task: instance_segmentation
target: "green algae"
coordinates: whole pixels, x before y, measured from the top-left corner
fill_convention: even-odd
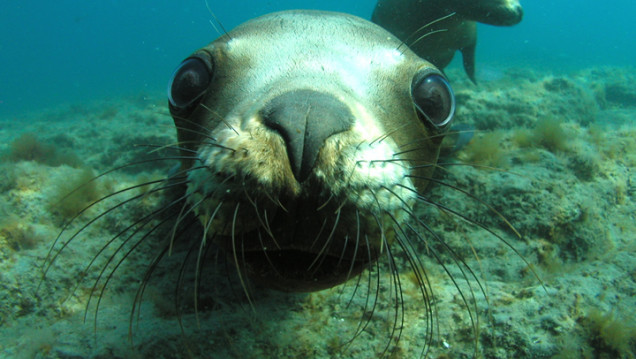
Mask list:
[[[41,141],[34,133],[23,133],[9,144],[9,151],[5,156],[7,160],[11,162],[32,161],[51,166],[59,166],[65,164],[74,167],[80,167],[81,161],[76,154],[66,149],[60,149],[55,145]]]
[[[71,178],[70,180],[59,183],[50,199],[49,206],[49,210],[60,215],[67,220],[72,218],[96,200],[102,197],[105,193],[96,180],[92,170],[84,167],[78,175]]]

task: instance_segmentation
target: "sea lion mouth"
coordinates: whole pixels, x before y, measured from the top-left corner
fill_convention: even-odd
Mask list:
[[[318,206],[319,201],[316,197],[302,201],[283,202],[280,207],[269,210],[257,205],[246,206],[243,200],[237,205],[228,204],[226,212],[234,211],[237,215],[233,225],[214,240],[245,275],[259,284],[284,291],[297,292],[313,291],[332,287],[359,273],[376,259],[384,240],[384,232],[375,219],[383,216],[365,213],[353,205],[338,205],[338,200],[328,201]],[[252,219],[249,225],[242,225],[249,222],[240,218]]]
[[[237,260],[245,272],[251,279],[265,286],[283,291],[306,292],[329,288],[345,281],[349,278],[356,276],[369,265],[369,260],[355,259],[334,256],[329,254],[322,255],[300,250],[278,250],[263,250],[245,251],[241,253],[242,257]]]

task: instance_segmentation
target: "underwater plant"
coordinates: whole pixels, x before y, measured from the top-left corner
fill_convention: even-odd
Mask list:
[[[43,143],[32,133],[24,133],[12,141],[9,146],[10,150],[7,156],[9,160],[14,162],[23,161],[33,161],[45,164],[51,164],[55,162],[57,149],[54,145]]]
[[[33,133],[23,133],[9,144],[9,153],[5,156],[10,162],[28,161],[32,161],[51,166],[58,166],[64,164],[74,167],[78,167],[81,163],[79,157],[74,153],[67,149],[60,149],[55,145],[43,142]]]
[[[29,222],[24,220],[16,215],[10,215],[0,219],[0,242],[4,240],[14,251],[32,249],[42,240],[37,234],[34,227]]]
[[[543,118],[538,120],[534,127],[533,138],[534,143],[547,149],[552,152],[563,151],[567,149],[568,138],[567,134],[564,130],[560,121],[550,118]]]
[[[72,177],[67,181],[62,182],[56,187],[56,191],[51,196],[49,204],[49,210],[60,215],[66,220],[71,219],[94,201],[102,197],[103,192],[95,178],[92,170],[84,167],[77,176]]]
[[[501,145],[502,138],[502,133],[498,131],[495,131],[475,136],[461,152],[461,159],[466,161],[467,163],[499,167],[505,164],[505,156],[506,152]]]
[[[629,312],[617,313],[613,311],[605,312],[596,308],[591,308],[581,320],[583,326],[591,332],[592,336],[591,346],[595,349],[597,357],[636,358],[636,318],[633,312]]]

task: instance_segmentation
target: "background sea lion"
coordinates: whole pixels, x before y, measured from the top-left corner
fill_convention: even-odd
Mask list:
[[[268,286],[288,291],[309,291],[330,287],[355,276],[394,246],[394,227],[402,225],[412,212],[411,208],[424,189],[436,163],[442,138],[452,119],[455,106],[452,90],[440,71],[408,50],[398,50],[399,41],[377,25],[350,15],[316,11],[290,11],[263,16],[245,23],[188,57],[175,72],[170,87],[170,107],[184,157],[182,171],[188,178],[187,204],[200,219],[208,236],[226,252],[239,269],[239,273]]]
[[[477,36],[477,29],[476,22],[499,26],[511,26],[520,22],[523,16],[523,10],[518,0],[379,0],[372,15],[372,21],[388,30],[408,45],[414,52],[442,69],[446,67],[451,61],[455,52],[459,50],[462,54],[464,68],[469,78],[475,83],[475,51]],[[439,22],[420,30],[423,26],[452,13],[456,14]],[[432,35],[423,39],[417,40],[422,36],[429,32],[442,29],[447,30]]]

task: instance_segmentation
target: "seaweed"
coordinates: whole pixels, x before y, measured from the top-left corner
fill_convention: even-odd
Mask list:
[[[463,152],[466,160],[471,163],[484,165],[501,166],[504,162],[504,156],[505,152],[500,143],[502,139],[502,134],[496,130],[495,132],[487,133],[481,136],[473,138],[473,139],[466,147]]]
[[[41,163],[50,164],[56,157],[56,152],[57,150],[55,146],[41,142],[33,133],[24,133],[10,143],[10,151],[8,157],[9,160],[14,162],[25,161],[33,161]]]
[[[54,145],[42,142],[34,133],[24,133],[11,142],[9,146],[9,152],[6,157],[10,162],[32,161],[51,166],[58,166],[65,164],[78,168],[81,164],[79,157],[74,153],[68,150],[60,149]]]
[[[512,133],[511,138],[512,143],[518,147],[523,148],[532,147],[534,144],[534,140],[533,131],[529,129],[525,128],[519,128]]]
[[[79,175],[73,177],[68,181],[61,182],[52,196],[49,208],[51,211],[60,215],[66,219],[69,219],[76,215],[86,207],[102,196],[100,187],[96,181],[92,169],[84,168]]]
[[[634,315],[630,313],[621,313],[621,315],[616,315],[615,311],[605,312],[593,307],[582,320],[582,325],[590,331],[591,343],[599,355],[602,353],[607,357],[626,358],[636,358],[634,351],[636,344],[636,327]]]
[[[3,239],[7,243],[9,247],[16,251],[35,248],[40,239],[37,235],[33,226],[16,215],[10,215],[2,220],[0,223],[0,239]]]
[[[557,120],[548,118],[537,121],[533,133],[533,139],[535,144],[543,147],[552,152],[563,151],[567,150],[567,144],[568,138],[566,132],[563,130],[561,122]]]
[[[591,180],[599,173],[601,165],[601,160],[597,152],[592,152],[582,147],[577,149],[576,154],[570,157],[567,165],[579,179],[587,181]]]

